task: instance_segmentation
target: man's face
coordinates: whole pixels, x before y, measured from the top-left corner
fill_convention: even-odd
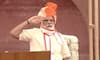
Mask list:
[[[53,17],[46,17],[45,19],[41,21],[41,25],[43,28],[50,29],[50,30],[55,29],[55,21]]]

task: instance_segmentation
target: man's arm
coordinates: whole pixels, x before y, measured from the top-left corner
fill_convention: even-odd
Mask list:
[[[19,38],[19,35],[25,27],[26,25],[27,27],[28,23],[29,22],[26,21],[22,22],[22,23],[18,25],[10,31],[10,33],[13,37],[18,38]]]
[[[40,23],[41,19],[43,19],[43,17],[38,16],[34,16],[32,17],[18,25],[10,31],[10,34],[14,37],[18,39],[19,38],[19,34],[23,31],[22,30],[26,28],[26,27],[29,28],[29,25],[33,25],[33,27],[38,24]]]

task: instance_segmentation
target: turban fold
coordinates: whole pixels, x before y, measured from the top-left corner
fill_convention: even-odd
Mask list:
[[[56,12],[57,4],[56,4],[52,2],[48,2],[45,6],[46,7],[41,8],[38,14],[38,16],[48,17],[49,16],[54,16],[54,17],[56,21]]]

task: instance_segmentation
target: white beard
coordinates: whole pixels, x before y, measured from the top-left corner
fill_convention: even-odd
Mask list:
[[[52,30],[56,29],[54,28],[55,26],[51,24],[50,24],[47,25],[48,29]]]

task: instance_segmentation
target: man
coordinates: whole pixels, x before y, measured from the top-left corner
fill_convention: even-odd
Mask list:
[[[41,9],[38,15],[39,16],[34,16],[23,22],[13,29],[12,29],[10,33],[11,33],[11,35],[20,40],[29,41],[30,43],[30,51],[50,51],[51,53],[51,60],[61,60],[65,59],[63,60],[68,60],[70,56],[69,48],[68,47],[63,37],[62,38],[62,34],[57,31],[56,31],[55,27],[56,23],[56,13],[54,8],[54,10],[50,8],[47,6],[45,7],[42,8],[44,9]],[[29,29],[25,29],[26,25],[27,26],[31,24],[33,24],[33,28]],[[35,27],[35,25],[39,25],[40,23],[40,28]],[[51,5],[51,3],[54,4],[56,3],[49,2]]]

